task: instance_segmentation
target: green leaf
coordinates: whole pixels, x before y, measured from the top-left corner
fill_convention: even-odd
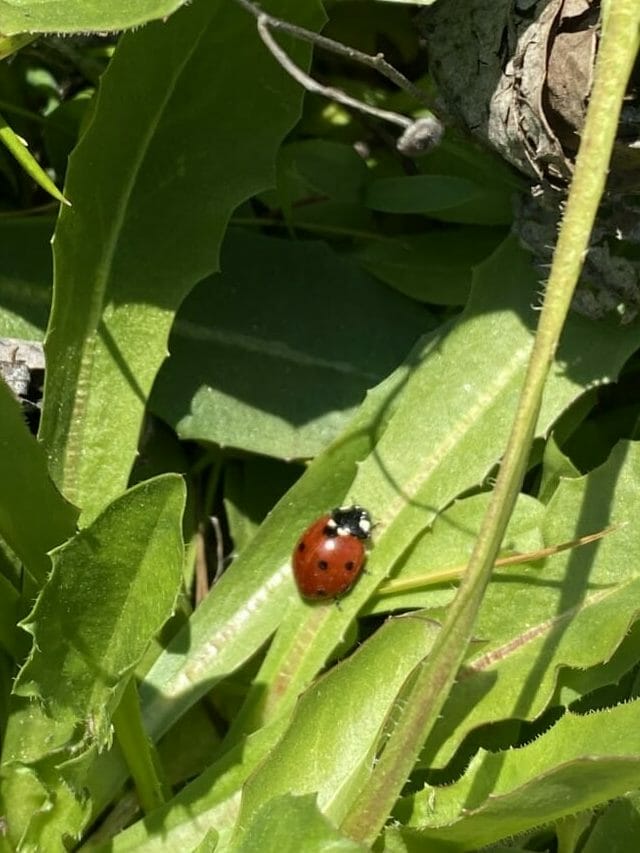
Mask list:
[[[504,236],[501,230],[477,227],[434,230],[422,235],[408,235],[389,241],[369,243],[354,254],[355,259],[373,275],[408,296],[419,301],[448,305],[464,305],[468,298],[471,286],[473,269],[495,249]]]
[[[251,694],[235,725],[238,732],[250,729],[291,706],[300,692],[309,684],[344,637],[346,627],[414,541],[455,497],[481,483],[498,461],[503,450],[505,433],[513,416],[524,377],[536,312],[531,307],[538,284],[528,257],[511,238],[476,272],[474,295],[463,315],[409,358],[416,367],[394,403],[395,407],[373,450],[361,463],[343,503],[356,503],[369,507],[377,524],[365,573],[338,608],[296,603],[289,608],[257,678],[260,689]],[[544,436],[558,416],[593,382],[615,375],[637,344],[640,330],[623,330],[572,316],[548,383],[536,432]],[[572,529],[545,539],[551,544],[574,539],[577,534]],[[605,527],[605,523],[580,532],[591,533]],[[584,337],[589,336],[590,347],[585,351]]]
[[[92,120],[70,159],[66,189],[74,209],[61,213],[54,238],[55,294],[46,346],[48,366],[41,435],[49,453],[52,474],[65,495],[81,507],[86,522],[125,488],[135,455],[146,398],[166,351],[168,334],[175,310],[193,285],[217,268],[219,244],[230,214],[241,201],[273,181],[273,164],[278,144],[297,118],[301,96],[299,88],[275,63],[256,34],[254,19],[235,4],[217,0],[197,0],[169,19],[123,37],[102,80]],[[289,17],[295,4],[282,0],[271,10]],[[304,23],[320,23],[317,8],[306,5]],[[309,48],[296,46],[294,57],[303,62]],[[257,99],[254,81],[260,79],[261,95]],[[127,145],[122,145],[122,128],[127,127]]]
[[[0,218],[0,253],[2,257],[2,267],[0,271],[0,336],[33,340],[43,340],[51,299],[51,249],[50,242],[54,223],[48,218],[34,217],[13,220]]]
[[[512,238],[477,271],[474,298],[458,322],[431,337],[409,357],[406,367],[370,393],[347,430],[314,462],[270,514],[253,539],[154,664],[140,689],[148,733],[156,738],[220,679],[249,659],[281,625],[241,717],[236,721],[234,736],[287,712],[343,639],[357,612],[412,542],[457,495],[480,483],[502,454],[504,433],[512,416],[524,372],[536,313],[530,308],[539,282],[527,256]],[[341,604],[341,608],[307,605],[296,595],[290,572],[290,553],[298,533],[329,508],[351,500],[369,506],[379,524],[368,562],[368,571]],[[639,329],[621,328],[573,317],[549,385],[537,431],[544,435],[558,415],[592,383],[613,377],[637,344]],[[95,770],[101,781],[100,801],[123,779],[115,755]],[[585,335],[589,336],[590,348],[584,349]]]
[[[353,478],[358,460],[369,452],[407,373],[404,367],[368,395],[349,427],[330,447],[310,464],[303,477],[292,487],[268,516],[252,540],[222,576],[182,630],[178,632],[148,672],[140,687],[147,732],[157,739],[195,702],[225,676],[237,669],[265,644],[283,618],[283,613],[296,601],[289,561],[295,535],[315,517],[341,502]],[[108,802],[124,779],[124,771],[117,753],[112,752],[97,763],[90,782],[98,810]],[[258,751],[259,761],[265,753]],[[189,805],[186,815],[193,813]]]
[[[632,793],[608,805],[604,811],[597,817],[585,843],[581,849],[581,853],[629,853],[635,853],[635,846],[636,840],[640,835],[640,801],[637,793]]]
[[[454,207],[475,199],[481,191],[480,186],[465,178],[448,175],[422,175],[393,178],[385,178],[372,182],[367,194],[367,203],[373,209],[393,213],[431,213]]]
[[[527,565],[497,574],[487,590],[474,632],[483,643],[466,662],[464,676],[456,682],[423,755],[422,762],[429,767],[444,767],[467,734],[485,723],[508,718],[531,720],[539,716],[554,698],[561,668],[592,669],[593,688],[602,683],[597,665],[611,659],[637,617],[636,601],[640,584],[640,529],[633,523],[640,472],[640,447],[632,443],[620,443],[606,464],[585,477],[561,481],[547,508],[543,525],[544,541],[550,545],[601,530],[613,522],[626,524],[596,543],[550,557],[541,566]],[[589,672],[582,672],[581,691],[589,691]]]
[[[580,475],[579,471],[562,451],[556,441],[554,435],[551,435],[546,443],[544,451],[541,480],[538,492],[539,500],[545,503],[549,501],[562,478],[572,478]]]
[[[58,189],[55,184],[29,151],[25,142],[17,136],[0,114],[0,140],[7,148],[20,165],[35,182],[54,198],[66,205],[71,204],[68,200]]]
[[[423,214],[445,221],[474,224],[493,225],[509,224],[512,220],[510,194],[504,189],[486,187],[465,177],[445,175],[426,175],[380,178],[369,185],[366,195],[366,203],[371,209],[392,213],[404,213]]]
[[[75,33],[114,31],[141,25],[148,21],[168,16],[183,4],[185,0],[111,0],[107,5],[100,0],[51,0],[34,4],[33,0],[1,0],[0,5],[0,32],[6,35],[25,33],[54,32]]]
[[[337,825],[343,820],[368,773],[386,722],[403,685],[415,667],[429,651],[438,629],[437,624],[417,614],[388,621],[349,658],[337,666],[301,697],[289,726],[281,740],[244,786],[236,840],[242,838],[252,815],[273,799],[288,792],[298,795],[318,792],[318,807]]]
[[[400,812],[411,810],[410,823],[414,828],[386,830],[388,835],[401,834],[411,850],[425,849],[453,853],[483,846],[593,807],[640,786],[640,700],[623,706],[584,716],[567,714],[549,731],[533,743],[519,749],[493,754],[480,751],[461,780],[446,788],[427,788],[400,805]]]
[[[429,313],[375,281],[320,242],[288,241],[234,231],[225,240],[222,256],[223,273],[200,284],[193,292],[178,315],[170,341],[171,356],[158,376],[151,402],[152,409],[169,422],[182,438],[199,439],[284,459],[316,456],[348,421],[367,390],[395,369],[431,322]],[[334,303],[328,285],[339,281]]]
[[[11,838],[15,841],[25,831],[40,839],[43,849],[58,849],[57,843],[47,847],[46,839],[59,839],[64,832],[77,832],[86,816],[86,772],[98,752],[111,741],[111,717],[124,687],[151,640],[172,613],[182,577],[183,552],[181,519],[185,498],[184,482],[176,475],[166,475],[134,487],[105,509],[95,522],[53,553],[53,571],[25,625],[34,638],[34,647],[14,686],[14,711],[7,730],[3,753],[5,771],[3,789]]]
[[[129,674],[151,638],[161,627],[173,610],[182,569],[183,551],[180,523],[185,497],[184,482],[178,475],[165,475],[136,486],[106,508],[96,521],[52,554],[53,572],[24,626],[35,639],[34,649],[18,676],[14,688],[15,695],[39,698],[54,715],[58,710],[69,709],[79,718],[89,705],[99,709],[121,680]],[[99,717],[93,720],[97,732],[103,727]],[[58,675],[65,672],[64,682]]]
[[[240,844],[234,848],[239,853],[299,853],[301,846],[316,853],[364,853],[367,848],[341,835],[323,816],[315,803],[313,795],[297,797],[286,794],[268,802],[254,815]]]
[[[368,176],[368,171],[365,161],[357,153],[351,145],[320,139],[314,139],[291,143],[283,147],[278,158],[278,191],[291,202],[299,198],[302,194],[311,192],[346,203],[356,203],[361,200],[362,192]]]
[[[636,621],[631,627],[621,643],[607,660],[592,667],[564,668],[558,672],[555,692],[549,704],[553,705],[572,706],[572,710],[581,712],[585,709],[590,709],[588,704],[595,691],[618,686],[621,679],[627,674],[632,674],[637,663],[640,659],[640,621]],[[622,698],[618,693],[618,701]]]
[[[29,431],[23,417],[19,404],[3,381],[0,381],[0,534],[23,563],[31,576],[39,586],[43,584],[51,568],[48,552],[74,534],[77,511],[62,498],[49,477],[46,457],[41,447]]]
[[[350,658],[335,669],[303,697],[295,718],[281,740],[282,724],[266,727],[248,738],[239,748],[230,750],[176,797],[171,804],[156,813],[153,820],[140,821],[113,839],[113,851],[152,850],[159,839],[176,849],[186,849],[204,825],[213,823],[220,833],[221,844],[226,845],[236,822],[241,788],[256,767],[262,767],[247,785],[246,817],[249,821],[263,803],[290,790],[294,793],[320,792],[319,801],[324,811],[332,800],[334,813],[328,816],[335,821],[349,789],[350,777],[357,776],[363,762],[367,763],[372,744],[376,743],[390,704],[407,674],[420,658],[436,631],[436,624],[413,616],[405,619],[391,620]],[[371,705],[371,674],[374,670],[381,689]],[[340,732],[340,749],[336,749],[336,732]]]

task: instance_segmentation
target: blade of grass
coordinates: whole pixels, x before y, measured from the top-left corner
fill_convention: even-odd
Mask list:
[[[146,814],[163,805],[171,795],[166,782],[160,775],[161,765],[154,746],[147,736],[143,726],[137,689],[134,680],[130,679],[124,690],[121,700],[113,716],[113,723],[116,735],[136,787],[142,809]]]
[[[397,723],[377,761],[370,777],[342,826],[343,831],[355,840],[371,844],[379,833],[412,768],[418,750],[435,723],[462,662],[496,555],[521,484],[546,381],[580,271],[605,183],[623,97],[640,42],[640,7],[635,0],[618,0],[610,4],[596,65],[594,85],[567,206],[556,248],[538,329],[518,407],[493,496],[466,573],[429,657],[418,669],[398,711]]]
[[[468,564],[466,563],[449,568],[443,569],[423,575],[397,579],[384,582],[377,588],[375,597],[380,598],[398,593],[459,580],[467,570]],[[615,524],[595,533],[544,548],[524,553],[518,553],[496,559],[493,564],[493,568],[500,568],[527,563],[532,563],[555,555],[564,551],[592,543],[602,538],[620,527],[620,524]]]
[[[56,186],[29,151],[26,144],[12,129],[0,114],[0,140],[6,147],[24,170],[30,175],[37,184],[54,198],[66,205],[70,206],[70,203]]]

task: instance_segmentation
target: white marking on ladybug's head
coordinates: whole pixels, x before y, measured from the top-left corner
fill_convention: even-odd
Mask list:
[[[369,539],[372,528],[372,524],[370,515],[368,511],[359,505],[350,505],[336,508],[331,511],[331,518],[334,522],[336,526],[336,533],[340,536],[354,536],[360,539]]]
[[[367,536],[370,534],[372,527],[370,519],[368,515],[363,515],[358,522],[358,526],[363,533]]]

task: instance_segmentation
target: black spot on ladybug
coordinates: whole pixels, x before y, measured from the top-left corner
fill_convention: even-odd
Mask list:
[[[353,571],[355,565],[353,561],[349,561],[344,564],[345,569],[348,571]]]
[[[316,595],[319,597],[326,597],[327,595],[327,591],[322,588],[318,588],[316,591]]]
[[[322,570],[327,570],[328,568],[328,562],[324,560],[319,560],[317,566]]]
[[[303,552],[306,548],[306,546],[304,542],[300,542],[297,549],[299,552]]]

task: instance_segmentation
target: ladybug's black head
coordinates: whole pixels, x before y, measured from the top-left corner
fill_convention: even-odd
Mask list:
[[[370,513],[362,507],[357,505],[336,508],[331,511],[329,526],[335,531],[335,535],[344,536],[351,535],[364,540],[370,538],[372,527],[372,523]]]

